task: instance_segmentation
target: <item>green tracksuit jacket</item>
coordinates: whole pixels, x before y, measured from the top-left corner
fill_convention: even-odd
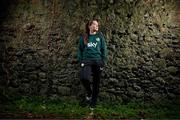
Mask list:
[[[98,34],[90,35],[89,35],[88,39],[88,43],[86,44],[84,44],[83,36],[80,37],[78,49],[78,61],[81,62],[83,60],[103,60],[104,63],[106,63],[107,59],[107,48],[104,36],[103,37],[102,33],[96,33]]]

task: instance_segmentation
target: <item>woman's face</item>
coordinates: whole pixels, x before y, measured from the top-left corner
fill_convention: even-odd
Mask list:
[[[92,23],[89,27],[90,31],[95,32],[97,32],[99,29],[99,25],[97,21],[95,20],[93,21],[92,22]]]

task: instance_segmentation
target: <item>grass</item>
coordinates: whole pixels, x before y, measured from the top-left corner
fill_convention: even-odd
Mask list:
[[[81,106],[78,101],[65,99],[53,100],[46,99],[44,98],[36,97],[30,98],[24,97],[14,100],[5,102],[0,104],[0,118],[48,118],[55,119],[53,118],[74,119],[84,119],[92,117],[94,118],[101,119],[110,119],[114,118],[121,119],[139,119],[143,118],[150,119],[176,119],[180,118],[180,106],[176,105],[168,104],[155,104],[149,103],[145,104],[141,103],[134,103],[122,104],[115,102],[98,102],[97,108],[94,110],[93,114],[90,114],[91,112],[87,106]]]

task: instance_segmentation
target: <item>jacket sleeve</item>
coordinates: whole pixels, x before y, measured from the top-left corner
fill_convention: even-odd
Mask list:
[[[107,61],[107,47],[104,35],[101,33],[101,56],[104,63],[108,62]]]
[[[83,54],[84,46],[83,38],[82,35],[79,39],[78,50],[77,54],[77,58],[78,62],[81,62],[83,58]]]

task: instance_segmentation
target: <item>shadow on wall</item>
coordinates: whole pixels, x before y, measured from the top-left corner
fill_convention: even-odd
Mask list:
[[[19,3],[27,3],[38,4],[42,1],[41,0],[1,0],[0,3],[0,25],[8,15],[9,14],[11,13],[7,13],[10,11],[8,11],[12,4],[13,5],[17,5]],[[46,5],[50,2],[48,0],[43,0],[43,2],[42,0],[43,4]]]
[[[16,4],[17,1],[15,0],[1,0],[0,3],[0,23],[2,23],[4,19],[5,19],[8,14],[8,8],[9,8],[11,4]]]

